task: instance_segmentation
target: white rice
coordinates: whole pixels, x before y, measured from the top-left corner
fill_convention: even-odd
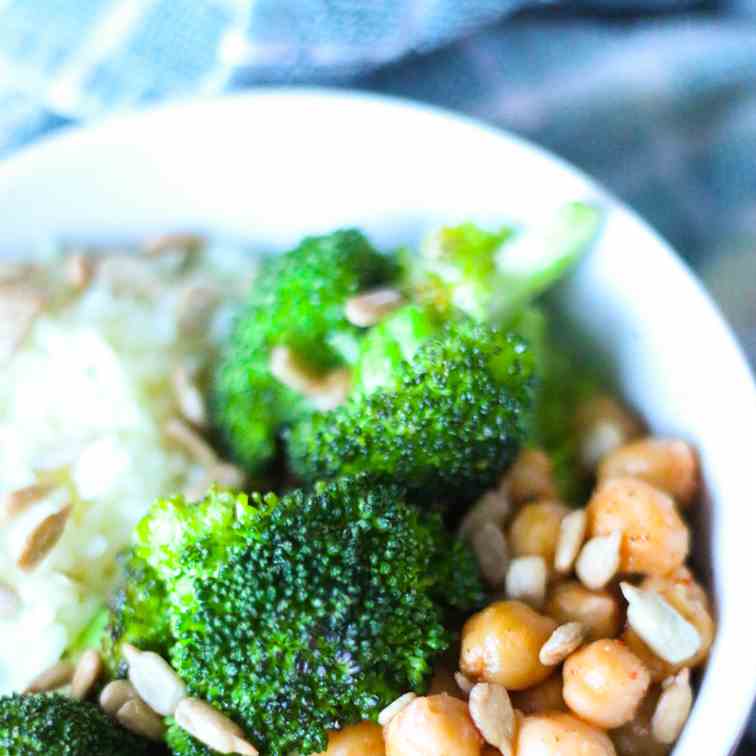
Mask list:
[[[180,258],[172,255],[156,259],[104,257],[88,289],[76,295],[61,282],[61,259],[49,262],[33,274],[33,286],[44,289],[54,302],[36,323],[3,372],[0,388],[0,496],[40,481],[54,480],[58,485],[51,494],[25,512],[0,525],[0,579],[18,593],[22,606],[15,616],[0,621],[0,694],[23,689],[36,675],[57,661],[106,601],[115,579],[115,556],[128,543],[132,529],[154,498],[203,485],[212,474],[164,437],[161,426],[179,413],[170,378],[179,365],[200,372],[208,365],[253,274],[254,260],[243,250],[216,246],[197,254],[186,267],[178,265]],[[15,563],[21,541],[37,521],[69,503],[74,506],[61,539],[34,571],[22,572]],[[220,303],[194,333],[186,334],[179,325],[191,288],[216,288]]]

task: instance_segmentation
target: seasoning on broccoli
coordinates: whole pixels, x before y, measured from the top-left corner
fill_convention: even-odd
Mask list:
[[[236,722],[259,751],[274,756],[325,751],[328,730],[376,716],[382,708],[407,690],[424,690],[434,658],[448,648],[454,636],[448,628],[454,612],[479,606],[482,596],[475,559],[462,542],[445,532],[439,517],[404,504],[402,491],[394,486],[371,488],[363,477],[316,485],[311,493],[296,491],[283,497],[237,494],[212,490],[202,502],[190,504],[180,497],[157,501],[136,529],[134,551],[164,584],[167,598],[159,626],[165,628],[164,653],[192,695],[208,702]],[[172,725],[167,739],[174,752],[182,756],[204,753],[201,745]],[[148,617],[140,617],[137,605],[122,630],[123,637],[130,637],[129,621],[139,629]]]
[[[122,728],[92,703],[75,701],[58,694],[39,694],[0,696],[0,756],[91,756],[103,754],[110,756],[146,756],[157,752],[155,745]]]
[[[353,295],[389,282],[396,272],[393,259],[377,252],[359,231],[341,230],[325,236],[305,238],[293,251],[264,261],[245,308],[238,318],[224,356],[215,375],[211,403],[214,420],[222,442],[237,462],[253,474],[261,472],[274,456],[280,427],[314,408],[312,402],[274,377],[269,367],[273,347],[288,347],[304,369],[315,375],[324,375],[352,361],[356,355],[360,329],[348,322],[344,310],[346,300]]]
[[[534,384],[534,363],[528,346],[517,335],[463,318],[437,326],[432,317],[414,305],[395,312],[366,336],[355,371],[355,389],[345,404],[329,412],[311,414],[292,426],[286,437],[290,465],[296,474],[309,481],[365,472],[377,479],[398,482],[423,500],[470,500],[493,484],[514,457],[528,430]]]
[[[431,234],[422,246],[419,255],[408,254],[403,259],[407,284],[419,301],[431,304],[442,312],[457,309],[479,321],[502,322],[552,285],[576,264],[598,231],[601,215],[594,206],[576,202],[563,206],[549,222],[522,229],[507,227],[491,232],[469,223],[443,228]]]

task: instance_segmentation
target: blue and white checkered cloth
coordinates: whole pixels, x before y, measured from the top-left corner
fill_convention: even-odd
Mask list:
[[[564,0],[579,16],[511,17],[520,8],[542,4],[541,0],[91,0],[0,0],[0,157],[62,125],[176,97],[272,83],[330,83],[407,96],[455,109],[515,131],[551,148],[594,175],[641,212],[698,268],[734,325],[756,366],[756,9],[753,0],[731,0],[718,13],[698,8],[699,0]],[[619,23],[617,12],[642,11],[642,19]],[[745,745],[743,754],[756,752],[756,745]]]

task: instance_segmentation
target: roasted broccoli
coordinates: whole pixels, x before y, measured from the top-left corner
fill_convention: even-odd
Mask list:
[[[236,494],[212,490],[204,500],[191,505],[179,497],[157,501],[136,529],[134,553],[151,567],[165,588],[163,651],[192,694],[211,703],[243,727],[249,740],[263,753],[280,756],[296,751],[305,754],[326,750],[326,730],[378,715],[379,710],[408,689],[423,690],[434,658],[448,647],[453,637],[448,625],[455,612],[478,606],[482,598],[476,563],[466,546],[445,531],[438,517],[405,504],[398,487],[370,487],[364,477],[317,484],[311,493],[296,491],[284,497]],[[202,746],[173,725],[167,739],[174,753],[184,756],[206,753]],[[122,637],[132,637],[128,623],[134,623],[138,633],[150,617],[137,615],[146,608],[138,602],[125,616]]]
[[[29,694],[0,697],[0,755],[5,756],[91,756],[99,755],[120,756],[146,756],[157,752],[155,745],[123,729],[92,703],[76,701],[58,694]]]
[[[311,414],[292,426],[285,436],[291,469],[307,481],[365,472],[380,480],[395,481],[407,487],[414,496],[429,500],[467,501],[491,485],[512,459],[527,432],[534,380],[533,358],[525,342],[513,334],[463,318],[440,325],[414,305],[399,310],[370,332],[362,345],[361,358],[356,367],[357,387],[345,404],[329,412]]]
[[[599,391],[604,384],[594,364],[583,358],[582,352],[576,351],[568,338],[557,339],[549,326],[550,319],[543,310],[531,307],[519,314],[513,324],[514,329],[523,336],[531,346],[539,377],[526,445],[538,447],[547,452],[552,461],[556,480],[561,496],[568,501],[580,501],[587,493],[588,480],[580,460],[578,428],[576,422],[576,410],[582,402]]]
[[[313,407],[307,398],[287,387],[272,375],[270,367],[271,349],[276,346],[290,347],[304,369],[316,374],[323,374],[349,362],[355,358],[360,329],[348,322],[344,313],[345,302],[350,296],[390,281],[396,272],[395,262],[389,257],[378,253],[361,233],[355,230],[342,230],[326,236],[305,238],[293,251],[265,260],[243,311],[238,318],[223,357],[214,377],[211,401],[212,414],[221,442],[235,460],[253,474],[262,471],[274,455],[279,428]]]
[[[558,280],[577,262],[597,232],[601,217],[598,209],[583,203],[572,203],[565,206],[548,222],[525,229],[505,227],[491,233],[471,223],[442,228],[427,238],[418,255],[409,254],[403,257],[404,274],[408,285],[418,300],[433,305],[442,312],[458,309],[477,320],[501,323]]]
[[[100,641],[103,660],[111,676],[121,676],[127,671],[120,652],[122,643],[129,643],[143,650],[163,654],[167,651],[166,641],[169,630],[167,626],[168,616],[165,610],[166,594],[164,583],[149,564],[129,551],[121,557],[121,583],[111,602],[107,625]]]

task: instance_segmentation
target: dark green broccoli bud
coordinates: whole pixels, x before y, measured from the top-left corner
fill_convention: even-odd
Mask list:
[[[598,231],[601,215],[595,207],[582,203],[572,203],[565,206],[548,222],[523,229],[504,227],[493,232],[487,231],[471,223],[442,228],[430,236],[422,246],[419,256],[408,255],[403,258],[406,282],[419,301],[431,304],[442,312],[457,309],[479,321],[502,322],[552,285],[576,264]]]
[[[129,643],[143,650],[166,654],[165,640],[168,632],[167,617],[164,607],[166,599],[165,586],[152,567],[133,553],[127,553],[120,558],[122,575],[119,588],[114,595],[107,616],[107,623],[100,639],[101,654],[106,667],[112,677],[125,676],[126,668],[120,652],[122,643]]]
[[[75,701],[58,694],[31,694],[0,697],[0,756],[93,756],[97,755],[120,756],[146,756],[157,753],[156,747],[148,741],[137,736],[120,727],[93,703]]]
[[[265,260],[244,309],[238,318],[223,357],[214,377],[211,401],[212,414],[222,442],[235,460],[254,475],[262,471],[274,455],[279,428],[313,408],[311,401],[287,387],[273,376],[270,369],[271,349],[276,346],[290,347],[305,370],[319,376],[354,360],[361,330],[347,321],[344,312],[345,301],[355,294],[390,281],[396,272],[395,261],[377,252],[362,234],[355,230],[342,230],[326,236],[307,238],[291,252]]]
[[[166,588],[167,657],[192,694],[209,702],[239,724],[261,753],[283,756],[294,751],[305,754],[326,750],[326,731],[372,717],[404,691],[425,689],[434,659],[449,647],[454,637],[448,628],[456,612],[474,609],[484,601],[476,561],[465,545],[445,530],[439,516],[406,505],[401,490],[394,486],[369,488],[365,477],[317,484],[311,493],[296,491],[283,497],[236,494],[212,489],[204,500],[192,505],[180,497],[157,501],[135,531],[135,553],[152,567]],[[169,729],[169,746],[180,756],[206,754],[201,745],[174,726]]]
[[[290,428],[286,437],[290,466],[302,479],[310,481],[366,472],[378,480],[394,481],[409,488],[413,496],[429,500],[470,500],[493,483],[512,460],[527,432],[532,399],[535,365],[526,343],[514,334],[466,319],[449,322],[436,333],[430,320],[420,327],[417,307],[410,306],[397,312],[370,333],[363,346],[364,361],[355,368],[363,390],[352,394],[345,404],[329,412],[312,414]],[[394,338],[410,320],[411,338]],[[395,344],[412,343],[411,354]],[[428,336],[424,340],[415,338],[419,333]]]

